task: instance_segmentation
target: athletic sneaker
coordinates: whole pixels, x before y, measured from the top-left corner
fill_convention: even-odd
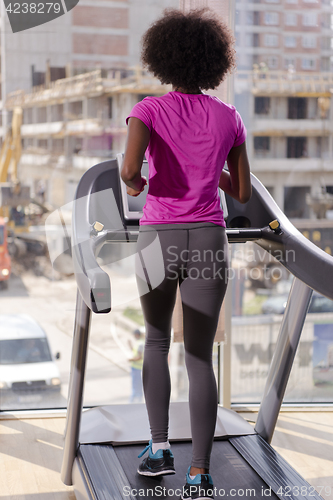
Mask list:
[[[167,475],[175,474],[174,461],[174,457],[170,449],[158,449],[154,455],[152,449],[152,440],[150,440],[148,446],[139,454],[138,458],[142,457],[149,449],[149,454],[147,458],[145,458],[139,466],[137,472],[142,475],[146,476],[150,476]]]
[[[182,500],[210,500],[214,498],[213,493],[214,488],[212,478],[210,474],[197,474],[192,480],[189,475],[191,467],[191,465],[188,469],[186,476],[186,483],[183,488],[181,496]]]

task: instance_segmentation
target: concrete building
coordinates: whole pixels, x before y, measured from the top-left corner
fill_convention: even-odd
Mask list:
[[[178,0],[86,0],[80,0],[79,4],[66,14],[46,24],[17,33],[12,32],[3,2],[1,2],[1,110],[0,137],[4,138],[7,128],[10,124],[13,106],[23,107],[23,124],[22,128],[23,152],[19,167],[20,180],[31,187],[32,196],[43,191],[45,199],[53,205],[58,206],[71,200],[78,181],[84,170],[124,149],[125,127],[125,118],[134,104],[148,94],[165,93],[165,88],[151,78],[145,78],[141,70],[137,70],[140,54],[140,38],[149,25],[168,7],[178,7]]]
[[[166,90],[150,78],[142,84],[144,75],[133,68],[139,61],[141,35],[151,22],[160,15],[165,7],[179,7],[185,10],[209,6],[232,26],[234,21],[237,44],[238,70],[234,77],[229,77],[214,93],[227,102],[234,103],[244,119],[248,132],[247,142],[252,170],[270,190],[281,207],[292,217],[307,217],[312,214],[306,202],[307,193],[315,194],[323,183],[333,189],[333,140],[331,100],[332,73],[323,69],[330,68],[333,51],[331,47],[332,27],[328,24],[333,8],[329,3],[302,0],[236,1],[234,13],[228,1],[208,0],[145,0],[81,0],[77,6],[64,16],[44,25],[19,33],[12,33],[6,15],[2,12],[1,50],[2,102],[6,101],[9,114],[3,109],[1,135],[4,135],[14,105],[23,106],[24,114],[22,130],[23,150],[20,171],[25,181],[30,183],[33,193],[45,190],[47,200],[57,206],[71,199],[75,186],[83,171],[94,163],[123,150],[125,134],[125,117],[135,103],[146,95],[162,93]]]
[[[122,76],[122,71],[116,71],[103,78],[101,69],[58,80],[47,87],[36,87],[33,92],[16,91],[7,96],[6,104],[10,121],[13,108],[17,105],[23,109],[23,123],[21,129],[23,148],[18,170],[18,177],[25,184],[29,185],[33,196],[38,197],[42,191],[46,201],[56,207],[62,206],[72,200],[78,182],[84,172],[93,165],[109,158],[114,158],[117,153],[124,150],[126,135],[125,119],[134,105],[146,95],[159,95],[168,92],[170,88],[162,85],[155,79],[147,75],[138,67],[136,71],[127,71],[126,76]]]
[[[332,89],[333,29],[331,22],[333,7],[329,1],[303,0],[238,0],[236,4],[235,26],[238,69],[235,79],[235,105],[242,115],[248,131],[247,143],[252,170],[271,191],[277,202],[289,217],[309,217],[314,216],[306,201],[307,194],[315,197],[323,184],[333,191],[333,138],[331,93]]]
[[[252,69],[253,64],[265,63],[270,70],[286,70],[291,67],[297,72],[306,71],[318,72],[322,71],[326,72],[332,70],[332,26],[331,17],[333,10],[330,0],[236,0],[235,29],[239,69]]]
[[[252,170],[272,193],[277,202],[289,217],[301,218],[312,216],[306,201],[307,192],[315,196],[323,185],[333,187],[333,138],[331,90],[333,86],[333,74],[312,74],[280,72],[240,72],[236,82],[236,98],[241,97],[243,106],[246,96],[248,108],[248,135],[247,142]],[[242,105],[237,107],[242,113]]]
[[[67,65],[67,76],[72,76],[76,74],[101,68],[110,69],[127,68],[139,64],[140,48],[140,38],[149,25],[168,7],[178,7],[178,0],[146,0],[142,3],[138,0],[80,0],[79,4],[66,14],[47,23],[18,33],[13,33],[2,1],[1,5],[1,67],[3,96],[13,91],[21,89],[28,91],[34,86],[63,77],[60,68],[64,71]],[[47,64],[52,70],[47,75]]]

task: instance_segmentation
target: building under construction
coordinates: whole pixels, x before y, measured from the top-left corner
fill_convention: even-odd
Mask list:
[[[126,134],[126,118],[135,104],[147,95],[162,95],[171,89],[162,85],[152,77],[147,75],[139,68],[125,71],[107,71],[97,70],[68,78],[59,79],[49,84],[33,88],[32,92],[18,91],[9,94],[5,104],[10,124],[15,109],[22,108],[23,116],[21,129],[22,151],[17,174],[21,183],[29,185],[32,196],[44,203],[48,203],[55,208],[72,201],[76,186],[84,171],[99,162],[113,157],[124,150]]]
[[[48,84],[33,88],[31,92],[17,91],[8,95],[6,102],[10,122],[13,109],[19,107],[23,110],[22,137],[22,153],[17,176],[25,184],[30,185],[31,193],[55,207],[60,206],[72,200],[77,183],[83,172],[96,163],[112,157],[124,150],[126,131],[125,120],[135,103],[149,95],[160,95],[170,90],[137,67],[131,70],[95,71],[57,80]],[[312,215],[306,196],[318,197],[322,185],[332,191],[333,183],[333,127],[331,122],[333,78],[332,73],[299,73],[292,71],[276,71],[257,68],[251,71],[238,71],[235,86],[236,103],[240,101],[238,108],[242,109],[242,97],[247,96],[249,121],[247,142],[252,170],[269,189],[281,207],[288,213],[289,217],[300,218]]]
[[[309,197],[318,198],[326,188],[333,193],[333,150],[332,101],[333,73],[313,73],[289,71],[276,71],[258,67],[251,71],[238,71],[236,82],[236,103],[240,109],[247,103],[247,124],[249,122],[247,142],[252,170],[270,191],[277,202],[290,218],[307,218],[314,215],[310,208]]]

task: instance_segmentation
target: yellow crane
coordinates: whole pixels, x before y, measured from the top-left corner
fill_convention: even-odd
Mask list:
[[[8,130],[1,149],[0,156],[0,216],[7,218],[9,227],[19,232],[28,230],[27,229],[22,213],[19,222],[17,207],[23,207],[30,203],[30,187],[21,185],[18,178],[18,165],[21,155],[22,150],[21,141],[22,108],[17,106],[13,109],[12,122]]]

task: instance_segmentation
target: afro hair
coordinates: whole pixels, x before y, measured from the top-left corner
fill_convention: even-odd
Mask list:
[[[207,90],[216,88],[223,80],[227,73],[231,73],[235,66],[234,36],[230,30],[209,8],[193,10],[185,13],[175,9],[166,9],[162,17],[152,24],[142,37],[142,48],[141,59],[145,67],[164,84],[171,84],[176,88],[191,90],[203,89]]]

